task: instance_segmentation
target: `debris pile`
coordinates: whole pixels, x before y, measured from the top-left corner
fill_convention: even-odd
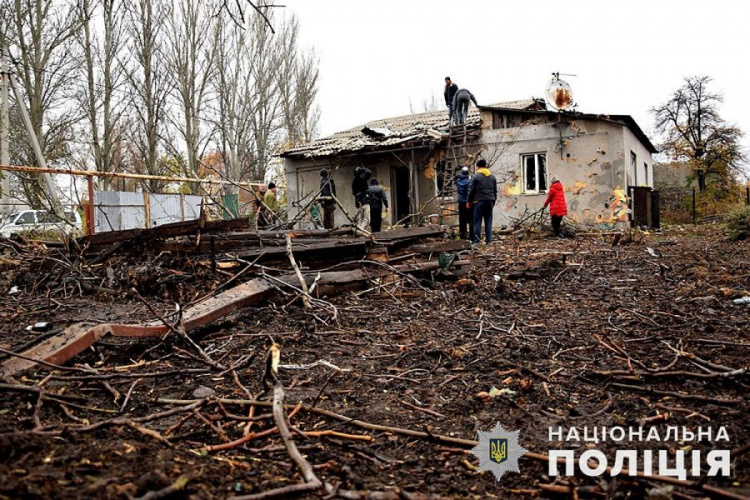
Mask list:
[[[464,242],[444,239],[438,227],[385,232],[372,238],[337,232],[255,232],[236,221],[223,227],[161,228],[134,233],[100,235],[62,249],[3,241],[1,286],[7,296],[0,307],[0,361],[4,369],[0,392],[0,495],[12,497],[95,498],[262,498],[318,495],[336,498],[526,498],[530,495],[593,498],[642,498],[666,485],[675,498],[737,498],[746,493],[750,431],[747,394],[748,309],[733,302],[750,295],[749,242],[728,243],[718,228],[706,228],[687,237],[666,231],[643,242],[614,247],[608,237],[545,240],[509,238],[471,250]],[[549,478],[548,450],[570,444],[549,441],[549,427],[638,425],[664,433],[668,426],[726,426],[733,452],[733,477],[679,480],[661,477]],[[518,430],[526,453],[518,474],[505,474],[502,483],[479,471],[470,450],[476,445],[477,431],[492,429],[499,420],[506,429]],[[619,443],[600,442],[595,446],[612,460]],[[669,443],[707,451],[716,443]],[[47,322],[50,331],[26,330],[26,326]]]

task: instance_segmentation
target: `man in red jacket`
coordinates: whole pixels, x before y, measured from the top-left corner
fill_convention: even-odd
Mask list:
[[[555,236],[561,236],[561,224],[563,217],[568,214],[563,185],[559,180],[557,176],[553,176],[550,184],[548,195],[544,203],[544,209],[548,206],[550,207],[551,222]]]

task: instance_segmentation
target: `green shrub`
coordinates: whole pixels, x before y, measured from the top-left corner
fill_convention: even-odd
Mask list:
[[[747,206],[738,208],[730,213],[726,221],[725,226],[730,240],[735,241],[743,240],[750,237],[750,206]]]

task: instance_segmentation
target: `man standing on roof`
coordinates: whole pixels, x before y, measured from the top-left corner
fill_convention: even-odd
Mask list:
[[[354,177],[352,181],[352,190],[355,201],[355,206],[359,209],[355,219],[359,228],[364,230],[370,222],[370,205],[364,199],[369,187],[369,181],[372,176],[372,171],[361,165],[354,169]]]
[[[562,236],[561,225],[563,218],[568,212],[564,193],[564,189],[562,184],[557,176],[552,176],[548,194],[543,206],[545,208],[549,205],[552,226],[555,236],[560,237]]]
[[[453,100],[453,109],[456,116],[456,124],[463,124],[468,113],[469,101],[473,102],[475,106],[478,106],[475,96],[467,89],[460,89],[455,94]]]
[[[456,180],[456,188],[458,200],[459,226],[460,239],[467,240],[467,226],[468,228],[468,239],[473,242],[474,238],[473,207],[467,206],[468,200],[468,195],[471,182],[471,178],[468,167],[464,166],[461,171]]]
[[[486,241],[487,245],[491,242],[492,232],[493,208],[495,204],[497,196],[497,182],[495,177],[487,167],[487,163],[483,158],[476,163],[477,169],[476,173],[472,178],[469,190],[467,208],[474,207],[474,236],[473,243],[479,243],[481,238],[481,230],[482,220],[484,220]]]
[[[458,86],[452,82],[450,77],[446,76],[445,81],[444,96],[446,105],[449,111],[449,125],[453,119],[454,115],[454,111],[453,100],[455,95],[458,91]]]
[[[336,206],[336,202],[333,198],[337,194],[334,180],[330,176],[328,169],[321,169],[320,174],[321,178],[320,183],[320,190],[321,204],[323,208],[324,216],[324,229],[334,229],[334,218]]]

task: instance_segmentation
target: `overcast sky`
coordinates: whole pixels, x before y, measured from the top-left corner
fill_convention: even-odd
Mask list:
[[[314,48],[320,57],[320,132],[324,136],[371,120],[408,114],[411,104],[418,113],[433,96],[442,104],[443,77],[450,75],[459,86],[472,90],[480,104],[542,96],[553,71],[577,75],[565,78],[571,84],[579,112],[631,114],[650,136],[654,123],[648,109],[667,100],[686,75],[709,75],[714,79],[713,90],[724,93],[722,115],[745,131],[744,146],[750,150],[750,3],[737,0],[683,1],[479,0],[276,0],[299,17],[303,45]]]

